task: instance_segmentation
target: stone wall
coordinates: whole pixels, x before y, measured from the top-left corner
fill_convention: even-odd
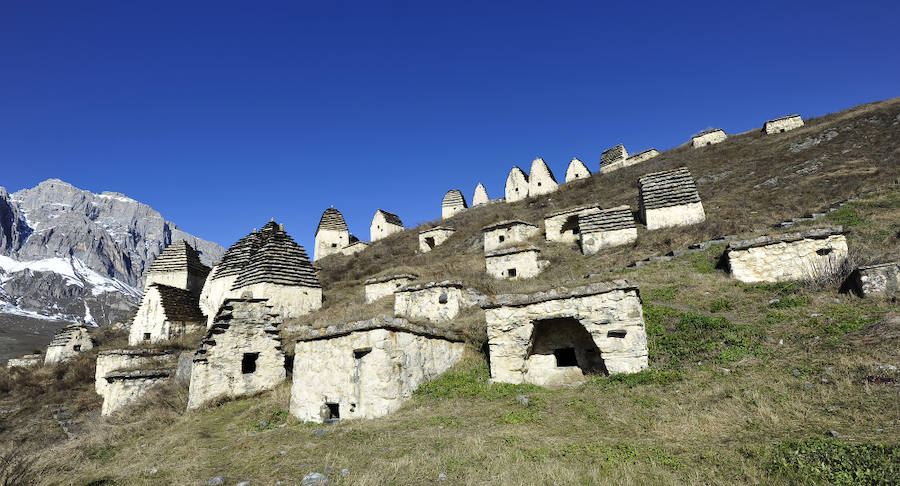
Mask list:
[[[659,155],[659,152],[655,149],[649,149],[624,159],[601,166],[601,173],[608,173],[618,169],[630,166],[643,162]]]
[[[795,129],[803,126],[804,123],[800,115],[791,115],[783,117],[774,120],[770,120],[765,123],[763,129],[766,134],[781,133]]]
[[[43,362],[44,358],[42,354],[31,354],[29,355],[25,355],[19,358],[14,358],[7,360],[7,368],[22,367],[30,367],[39,365]]]
[[[895,262],[875,265],[859,267],[850,277],[853,284],[853,288],[858,295],[862,297],[873,296],[879,296],[892,297],[900,295],[900,263]]]
[[[528,196],[529,185],[528,178],[520,168],[514,166],[509,173],[505,186],[505,201],[510,203],[526,199]]]
[[[370,241],[373,242],[377,241],[398,232],[402,232],[404,228],[402,224],[397,216],[379,209],[376,213],[370,226]]]
[[[574,385],[584,380],[586,373],[632,373],[648,368],[648,349],[641,304],[637,288],[624,281],[616,281],[605,284],[597,284],[571,289],[555,289],[530,295],[497,295],[481,307],[485,309],[492,381],[518,384],[527,383],[543,386]]]
[[[567,169],[565,177],[565,182],[567,183],[578,180],[584,180],[590,177],[591,175],[590,171],[584,163],[577,158],[573,158]]]
[[[692,147],[697,148],[721,143],[728,137],[722,129],[712,129],[700,133],[692,137]]]
[[[637,231],[633,215],[629,206],[626,205],[579,217],[579,222],[582,252],[586,255],[594,254],[603,249],[633,243],[637,238]]]
[[[417,275],[409,274],[401,274],[370,279],[365,282],[365,294],[367,303],[372,303],[381,298],[393,295],[395,291],[407,285],[419,277]]]
[[[188,289],[189,277],[188,270],[182,271],[152,272],[147,274],[145,284],[145,291],[153,284],[160,284],[183,289]],[[199,286],[202,290],[203,283],[202,281]]]
[[[490,198],[488,194],[484,185],[480,183],[476,187],[472,199],[472,207],[490,203]]]
[[[295,347],[290,413],[302,421],[318,422],[383,416],[399,408],[421,384],[438,376],[460,360],[465,345],[460,338],[452,340],[432,334],[403,320],[382,317],[359,323],[351,323],[350,328],[359,328],[351,332],[342,332],[339,325],[332,331],[311,338],[298,340]]]
[[[520,244],[527,241],[538,233],[538,229],[535,225],[522,221],[502,221],[483,228],[483,247],[485,252],[492,251],[513,244]]]
[[[519,279],[532,278],[540,274],[544,266],[539,260],[540,250],[532,246],[524,248],[510,248],[497,250],[485,254],[486,273],[494,278],[501,279]]]
[[[419,251],[425,253],[444,243],[447,239],[455,233],[454,228],[444,227],[436,227],[420,232],[419,235]]]
[[[174,374],[174,368],[162,369],[140,370],[113,372],[104,377],[107,383],[102,392],[104,399],[101,411],[101,416],[107,416],[136,402],[148,391],[155,386],[169,382]]]
[[[345,247],[340,252],[345,255],[352,255],[364,250],[368,247],[369,243],[364,242],[360,241],[357,241]]]
[[[691,225],[701,223],[705,221],[705,213],[702,203],[696,202],[677,206],[646,210],[642,215],[648,230],[653,230],[671,227]]]
[[[183,334],[201,330],[204,326],[203,315],[198,315],[190,320],[171,319],[167,316],[163,303],[162,290],[155,284],[146,289],[129,331],[129,346],[135,346],[141,344],[150,344],[170,339]]]
[[[579,217],[587,214],[591,214],[600,212],[600,208],[595,206],[585,206],[587,207],[574,208],[551,214],[544,220],[545,226],[545,236],[547,241],[553,241],[574,244],[578,242],[580,238],[580,229],[578,225],[578,221]]]
[[[349,232],[345,230],[319,229],[315,236],[314,261],[333,254],[340,254],[342,249],[349,244]]]
[[[65,327],[56,333],[48,346],[44,358],[44,364],[51,364],[66,361],[74,357],[81,352],[86,351],[93,348],[94,344],[85,326],[78,324],[73,324]]]
[[[624,162],[628,157],[628,155],[624,145],[620,144],[604,151],[601,156],[601,172],[603,172],[603,167]]]
[[[558,189],[558,184],[549,168],[542,158],[538,158],[533,161],[528,179],[528,196],[530,197],[547,194],[554,192]]]
[[[115,371],[150,367],[159,368],[172,362],[176,357],[173,351],[147,349],[117,349],[102,351],[98,354],[95,369],[95,391],[102,396],[107,385],[106,376]]]
[[[693,178],[688,168],[683,167],[675,169],[648,174],[639,179],[639,210],[648,230],[694,224],[705,221],[705,213]]]
[[[483,296],[471,290],[464,288],[460,282],[443,281],[445,282],[432,282],[401,288],[395,292],[394,311],[395,316],[417,321],[445,322],[454,319],[464,308],[479,304]]]
[[[207,327],[211,326],[214,319],[222,303],[228,298],[234,298],[239,297],[239,292],[231,290],[238,276],[236,273],[231,275],[208,279],[201,292],[199,299],[199,306],[203,314],[207,316]],[[215,277],[215,268],[210,274],[211,277]]]
[[[221,397],[237,397],[272,389],[285,379],[285,358],[282,350],[280,332],[281,319],[264,300],[252,299],[234,299],[224,303],[213,325],[209,330],[193,360],[189,392],[188,409],[196,409],[208,401]]]
[[[249,297],[255,299],[266,299],[269,305],[284,318],[293,318],[302,316],[320,309],[322,305],[322,288],[317,288],[292,285],[288,286],[271,283],[257,283],[240,288],[240,297]]]
[[[725,254],[732,277],[743,282],[774,282],[800,280],[810,277],[819,269],[834,265],[848,255],[847,243],[841,228],[837,227],[780,235],[758,237],[750,240],[731,241],[726,248]]]

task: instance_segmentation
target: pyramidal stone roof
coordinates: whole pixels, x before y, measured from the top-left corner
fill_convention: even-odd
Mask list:
[[[86,333],[87,329],[84,325],[75,323],[66,326],[55,333],[49,345],[50,346],[66,346],[72,339],[80,336],[82,332]]]
[[[268,283],[289,286],[299,286],[320,288],[321,284],[310,261],[303,247],[298,244],[275,222],[271,221],[265,225],[259,233],[257,250],[250,255],[246,264],[240,271],[231,290],[237,290],[241,288],[260,283]]]
[[[189,291],[161,284],[151,284],[151,287],[156,288],[160,295],[160,299],[163,311],[168,321],[182,321],[197,322],[205,320],[204,316],[200,310],[197,297]]]
[[[517,166],[513,166],[508,176],[508,180],[512,177],[514,173],[518,173],[527,183],[528,179],[528,176],[522,169]]]
[[[454,189],[447,192],[444,197],[442,201],[442,207],[457,207],[461,206],[464,208],[468,207],[466,201],[461,191],[457,189]]]
[[[642,206],[645,210],[676,206],[701,202],[693,177],[686,167],[649,174],[639,178],[639,192]]]
[[[381,209],[376,210],[376,214],[381,213],[387,223],[399,226],[403,226],[401,219],[396,214],[385,211]]]
[[[148,270],[149,273],[161,273],[177,271],[187,271],[194,274],[199,274],[205,277],[210,271],[209,267],[201,263],[199,256],[196,250],[192,247],[184,240],[179,240],[165,248],[156,258],[150,266]]]
[[[325,210],[316,229],[316,235],[321,230],[349,231],[345,221],[341,213],[335,208],[332,207]]]
[[[556,183],[555,177],[549,167],[546,163],[542,158],[536,158],[532,163],[530,175],[533,177],[538,174],[541,173],[547,174],[552,181]]]
[[[239,240],[228,249],[224,255],[220,264],[216,266],[215,273],[213,277],[215,279],[238,275],[241,271],[249,262],[252,255],[255,254],[261,244],[261,235],[255,229],[253,232]]]
[[[629,206],[625,205],[613,208],[604,210],[598,213],[588,214],[579,216],[579,226],[580,230],[583,234],[587,234],[628,229],[636,228],[636,226],[633,215]]]

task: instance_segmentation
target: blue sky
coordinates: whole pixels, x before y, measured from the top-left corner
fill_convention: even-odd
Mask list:
[[[147,203],[183,229],[226,246],[274,216],[310,253],[316,224],[323,210],[332,204],[343,212],[353,233],[365,240],[376,207],[398,213],[408,226],[440,217],[440,199],[448,189],[459,188],[469,200],[478,181],[485,184],[492,198],[501,197],[507,172],[515,164],[527,170],[535,157],[543,157],[560,180],[574,155],[597,171],[602,150],[620,142],[631,152],[676,147],[699,130],[719,126],[732,133],[758,127],[767,119],[796,112],[808,118],[900,94],[900,2],[534,2],[359,2],[4,2],[0,14],[0,184],[12,192],[54,176],[91,191],[113,190]]]

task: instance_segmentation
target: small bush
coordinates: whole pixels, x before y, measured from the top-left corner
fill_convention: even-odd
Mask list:
[[[890,485],[900,483],[900,445],[852,444],[832,439],[809,439],[800,441],[794,440],[785,441],[775,446],[771,463],[771,468],[786,475],[792,480],[805,483],[812,479],[818,480],[837,485]]]
[[[717,298],[709,303],[709,309],[711,313],[715,313],[723,311],[729,311],[733,310],[733,305],[728,299],[724,298]]]
[[[529,424],[540,423],[542,419],[540,412],[532,409],[522,409],[508,412],[501,420],[501,423],[510,424]]]
[[[860,215],[854,203],[850,203],[843,206],[839,209],[826,215],[826,218],[829,222],[841,225],[847,227],[862,226],[865,222],[864,220]]]

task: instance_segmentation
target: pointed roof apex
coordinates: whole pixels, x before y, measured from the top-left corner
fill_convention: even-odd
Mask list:
[[[324,211],[317,226],[315,234],[324,229],[328,230],[345,231],[349,231],[341,212],[332,206]]]

